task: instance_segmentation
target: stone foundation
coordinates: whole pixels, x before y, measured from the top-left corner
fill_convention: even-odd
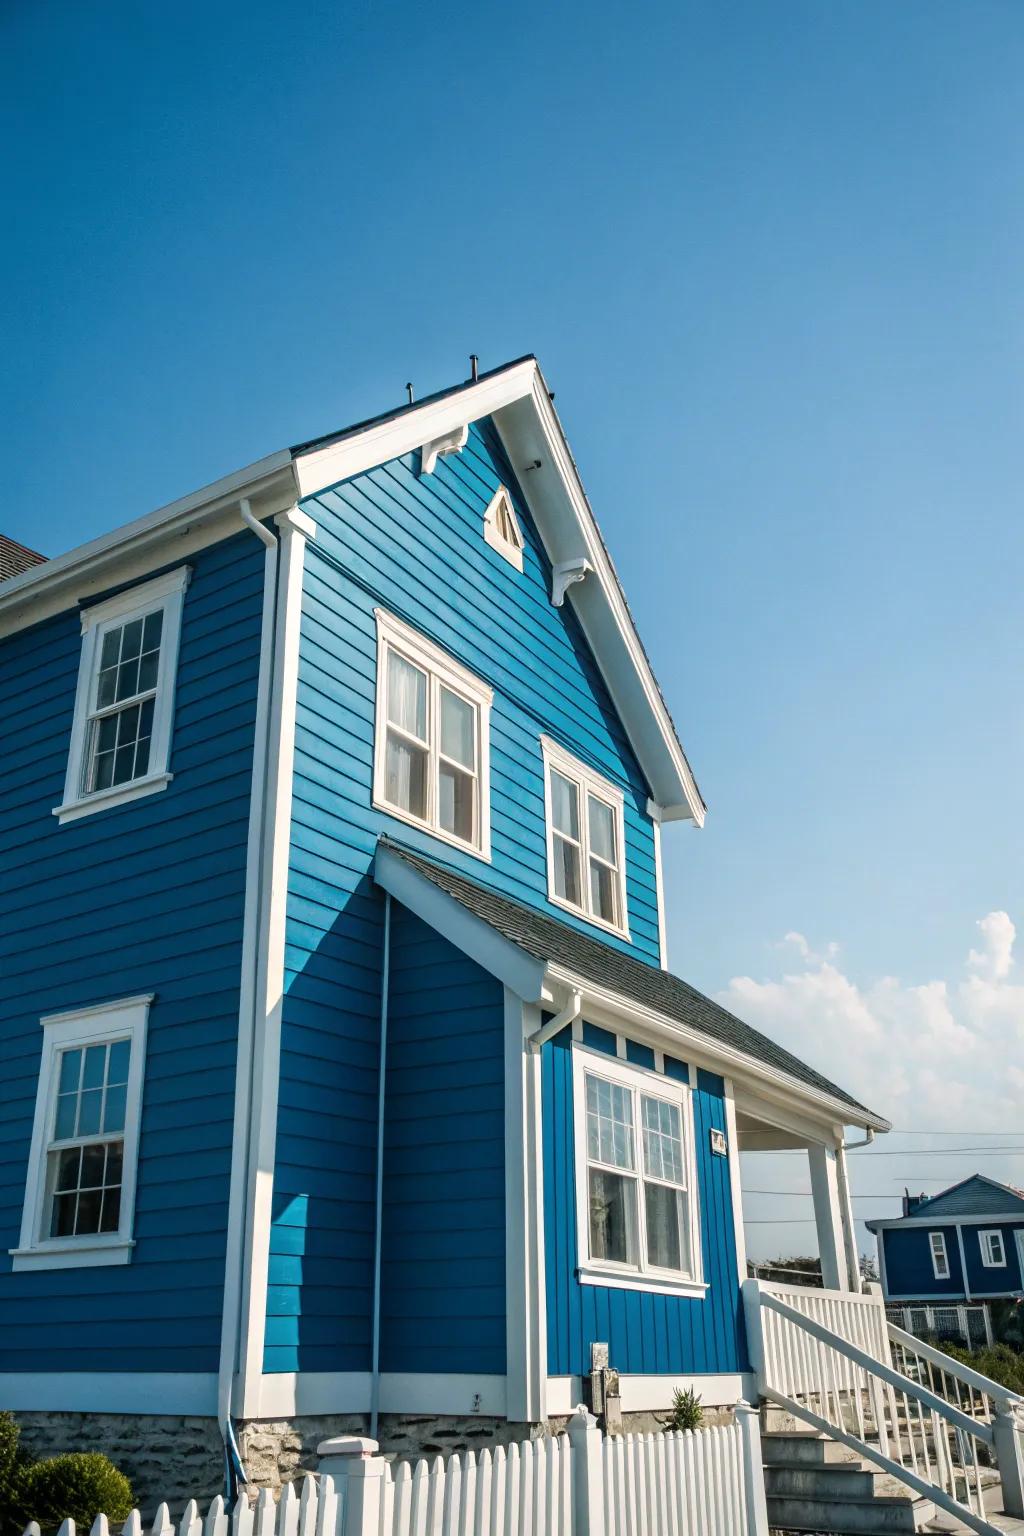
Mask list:
[[[21,1430],[21,1445],[36,1458],[72,1451],[101,1451],[130,1479],[139,1510],[148,1524],[159,1502],[167,1501],[173,1518],[179,1519],[186,1502],[193,1497],[202,1502],[223,1491],[224,1467],[223,1445],[218,1425],[214,1418],[102,1413],[19,1412],[15,1415]]]

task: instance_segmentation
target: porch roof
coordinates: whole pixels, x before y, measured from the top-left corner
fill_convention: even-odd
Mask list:
[[[705,1036],[708,1040],[788,1078],[852,1111],[848,1123],[888,1129],[888,1122],[804,1062],[675,975],[629,955],[615,947],[473,881],[451,869],[386,838],[379,839],[376,879],[405,905],[410,905],[408,885],[388,880],[386,866],[389,855],[481,921],[501,939],[545,967],[552,966]],[[422,910],[418,914],[429,922],[429,914]]]

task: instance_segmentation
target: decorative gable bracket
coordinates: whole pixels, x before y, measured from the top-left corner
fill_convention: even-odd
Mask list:
[[[420,449],[421,459],[420,476],[433,474],[438,458],[462,451],[468,440],[468,425],[465,424],[424,444]]]
[[[552,588],[551,601],[554,606],[559,607],[563,605],[565,594],[569,586],[583,581],[585,577],[593,568],[590,562],[584,556],[555,564],[552,573]]]

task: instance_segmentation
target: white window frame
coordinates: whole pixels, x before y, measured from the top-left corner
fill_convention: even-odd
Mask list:
[[[490,861],[490,714],[494,691],[437,645],[386,610],[377,608],[375,612],[377,631],[377,665],[373,789],[372,802],[375,808],[485,861]],[[427,819],[422,819],[387,801],[386,792],[388,653],[393,650],[428,676],[427,729]],[[439,718],[439,690],[442,685],[474,708],[477,716],[477,840],[470,842],[460,838],[441,826],[439,817],[438,766],[440,751],[436,723]]]
[[[624,938],[630,938],[627,906],[624,796],[622,791],[572,755],[551,738],[541,735],[544,779],[548,896],[550,902],[602,929]],[[575,905],[558,895],[555,884],[554,828],[551,788],[551,769],[577,785],[579,805],[582,905]],[[590,877],[589,817],[588,795],[592,795],[613,811],[619,860],[617,893],[620,924],[611,923],[591,911]]]
[[[13,1270],[71,1268],[128,1264],[134,1247],[133,1230],[140,1118],[149,1008],[154,995],[148,994],[42,1017],[43,1041],[19,1247],[11,1250]],[[48,1236],[51,1197],[47,1187],[47,1159],[57,1105],[60,1059],[63,1050],[128,1038],[130,1050],[124,1131],[120,1216],[118,1232],[53,1238]]]
[[[983,1267],[990,1269],[1007,1267],[1006,1245],[1002,1229],[986,1229],[979,1231],[979,1242]],[[995,1256],[995,1244],[998,1244],[999,1258]]]
[[[951,1274],[946,1239],[944,1232],[938,1231],[931,1231],[928,1235],[930,1253],[934,1278],[938,1280],[949,1279]]]
[[[583,1284],[701,1298],[709,1289],[703,1277],[700,1213],[691,1085],[575,1042],[572,1046],[578,1277]],[[587,1073],[622,1085],[633,1093],[635,1139],[637,1150],[637,1229],[638,1263],[632,1266],[591,1257],[587,1132],[586,1077]],[[650,1265],[647,1259],[642,1138],[642,1122],[638,1114],[640,1094],[674,1103],[680,1109],[686,1178],[685,1205],[689,1221],[692,1274],[686,1275]]]
[[[192,570],[186,565],[81,611],[81,629],[83,638],[63,802],[52,811],[61,824],[165,789],[173,776],[168,770],[183,600]],[[87,794],[83,788],[87,762],[90,717],[95,696],[103,637],[108,630],[160,610],[163,616],[148,769],[145,776]]]
[[[521,573],[523,569],[523,555],[524,541],[520,525],[509,493],[505,485],[499,485],[484,513],[484,541]],[[513,540],[504,536],[499,525],[499,514],[503,510],[514,533]]]

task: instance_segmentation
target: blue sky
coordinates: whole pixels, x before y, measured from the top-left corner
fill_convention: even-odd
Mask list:
[[[7,231],[1,248],[5,531],[54,554],[278,447],[367,414],[464,377],[471,350],[484,368],[532,349],[538,354],[711,811],[703,833],[673,827],[666,838],[672,966],[707,991],[727,996],[908,1127],[952,1129],[1013,1112],[1024,1090],[1024,1000],[1004,931],[976,927],[991,912],[1024,921],[1022,621],[1024,142],[1019,134],[1024,18],[1017,0],[854,0],[500,7],[337,4],[105,5],[12,0],[0,14],[0,82]],[[890,1082],[856,1022],[863,1003],[907,1078]],[[939,1179],[978,1166],[1024,1180],[1024,1159],[932,1163]],[[871,1191],[921,1167],[918,1159],[872,1163]],[[925,1017],[940,984],[958,1036]],[[999,991],[982,1009],[975,982]]]

